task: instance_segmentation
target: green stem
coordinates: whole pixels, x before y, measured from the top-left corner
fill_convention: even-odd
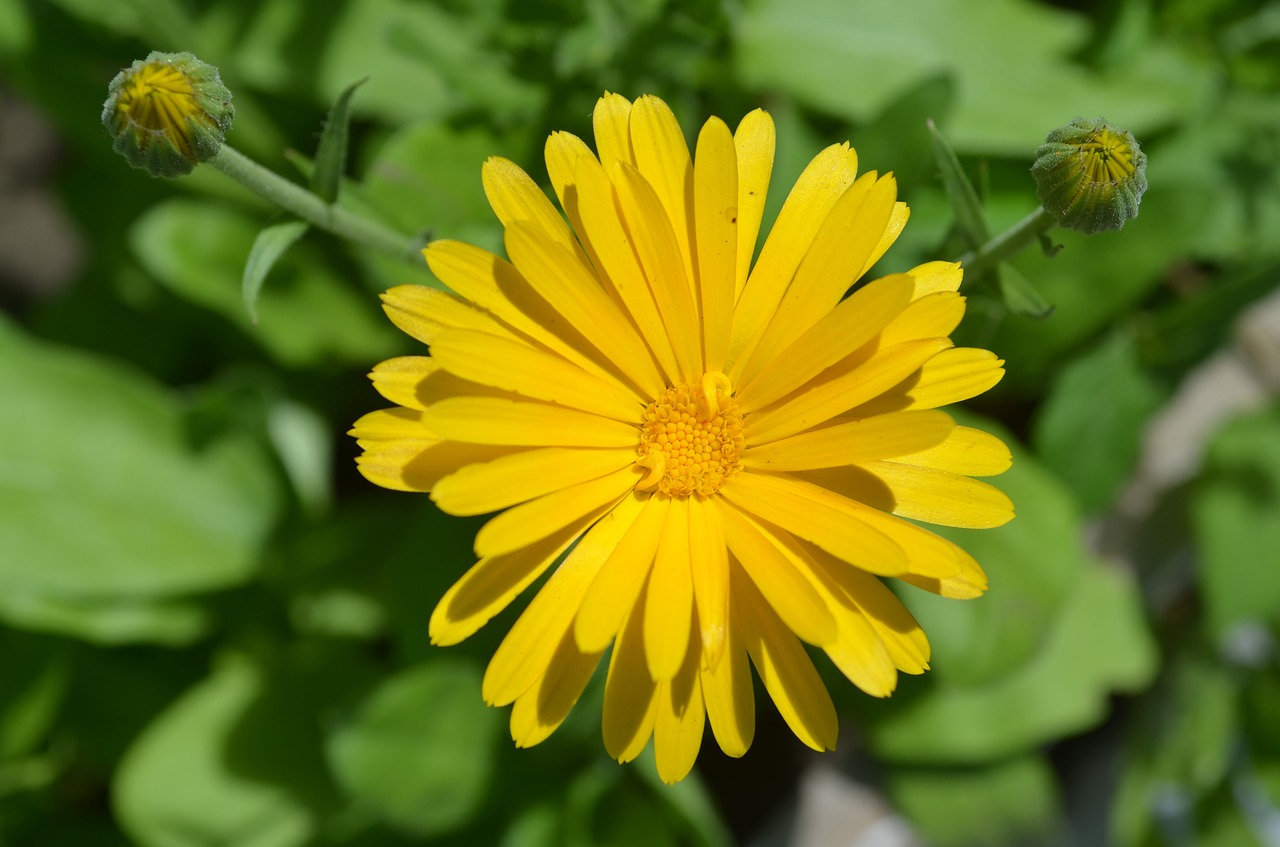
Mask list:
[[[374,220],[356,214],[336,204],[329,204],[303,187],[278,175],[224,144],[216,155],[209,163],[247,188],[319,228],[417,265],[422,265],[419,240],[400,233]]]
[[[1019,253],[1042,234],[1054,226],[1056,221],[1043,207],[1039,207],[1032,213],[1004,232],[992,238],[978,248],[963,255],[959,260],[962,264],[967,278],[975,279],[980,277],[1000,263]]]

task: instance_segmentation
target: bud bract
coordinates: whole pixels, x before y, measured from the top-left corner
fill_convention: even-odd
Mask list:
[[[1111,125],[1104,118],[1086,119],[1078,117],[1064,126],[1050,132],[1044,144],[1037,149],[1035,162],[1031,169],[1036,182],[1036,192],[1044,207],[1063,226],[1089,234],[1118,229],[1138,214],[1141,198],[1147,187],[1145,172],[1146,158],[1131,132]]]

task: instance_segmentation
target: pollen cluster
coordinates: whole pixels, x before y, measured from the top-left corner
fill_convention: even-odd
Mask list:
[[[122,88],[117,103],[117,108],[138,126],[147,130],[165,132],[184,154],[190,155],[192,143],[186,125],[186,120],[201,113],[191,81],[177,68],[170,64],[152,63],[144,66],[130,77]]]
[[[1101,128],[1093,137],[1079,146],[1085,160],[1086,177],[1093,183],[1116,183],[1131,177],[1135,171],[1134,152],[1123,136],[1106,128]]]
[[[741,469],[740,457],[745,446],[742,417],[728,389],[728,379],[718,374],[708,374],[702,384],[689,383],[670,388],[645,409],[636,465],[648,473],[637,486],[642,490],[657,490],[672,497],[685,498],[692,494],[710,495],[718,492],[724,483]]]

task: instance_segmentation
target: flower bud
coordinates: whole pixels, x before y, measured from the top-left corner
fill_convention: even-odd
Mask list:
[[[1121,228],[1128,221],[1137,216],[1141,198],[1147,187],[1145,172],[1146,158],[1132,134],[1099,118],[1092,120],[1077,117],[1069,123],[1049,133],[1044,144],[1036,152],[1036,160],[1031,169],[1036,182],[1036,192],[1044,207],[1063,226],[1089,234]]]
[[[143,169],[153,176],[171,178],[189,173],[196,164],[213,158],[219,150],[234,118],[230,91],[222,84],[217,68],[201,61],[189,53],[151,52],[146,59],[136,61],[112,80],[102,116],[103,124],[114,139],[114,149],[126,158],[133,167]]]

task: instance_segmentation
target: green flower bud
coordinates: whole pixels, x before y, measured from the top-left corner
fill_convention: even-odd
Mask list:
[[[1036,152],[1036,160],[1031,170],[1037,185],[1036,192],[1044,207],[1061,225],[1087,234],[1119,229],[1138,214],[1141,198],[1147,187],[1145,172],[1146,157],[1130,132],[1111,125],[1102,118],[1091,120],[1077,117],[1068,124],[1049,133],[1044,144]]]
[[[151,52],[145,60],[137,60],[112,80],[102,116],[103,124],[114,139],[114,149],[126,158],[133,167],[143,169],[153,176],[172,178],[189,173],[196,164],[213,158],[218,152],[235,116],[230,91],[222,84],[217,68],[201,61],[191,54]]]

